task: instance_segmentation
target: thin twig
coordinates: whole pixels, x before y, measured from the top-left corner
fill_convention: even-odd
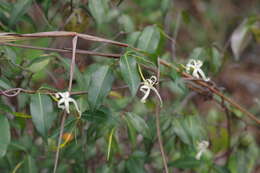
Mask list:
[[[229,162],[230,156],[232,151],[231,140],[231,134],[232,136],[231,127],[231,119],[230,112],[225,104],[225,102],[222,98],[222,106],[224,109],[226,117],[227,125],[226,123],[227,129],[227,139],[228,137],[227,143],[228,147],[227,145],[227,153],[226,158],[227,156],[226,162],[226,166]]]
[[[8,97],[14,97],[21,93],[32,94],[37,94],[35,93],[44,94],[51,95],[57,93],[56,91],[52,91],[48,90],[44,91],[45,90],[31,90],[20,88],[12,88],[10,89],[4,90],[0,90],[0,95],[2,95]],[[70,96],[71,95],[78,95],[87,94],[87,91],[74,91],[76,92],[71,92]]]
[[[70,66],[70,74],[69,83],[68,92],[71,93],[72,88],[72,84],[74,73],[75,64],[76,54],[76,49],[78,37],[77,35],[73,37],[72,42],[72,58]],[[62,117],[61,127],[60,132],[58,143],[58,146],[55,158],[54,168],[53,173],[56,173],[56,170],[58,166],[59,156],[60,147],[63,133],[64,129],[65,119],[66,121],[67,112],[64,111],[64,113]]]
[[[156,104],[156,110],[155,114],[156,118],[156,126],[157,134],[160,150],[162,156],[163,162],[165,173],[168,173],[168,169],[166,156],[164,150],[161,134],[160,123],[160,114],[161,106],[160,104]],[[160,81],[160,66],[158,62],[158,66],[157,77],[158,81]],[[160,87],[159,86],[159,82],[156,87],[157,91],[159,92]]]
[[[66,49],[68,48],[63,49],[51,48],[38,47],[34,46],[25,45],[10,43],[6,43],[0,42],[0,45],[2,45],[14,47],[24,48],[28,49],[32,49],[48,51],[64,53],[70,53],[73,51],[70,49]],[[84,54],[88,55],[101,56],[111,58],[120,58],[121,56],[121,54],[117,54],[103,53],[91,51],[85,50],[81,50],[77,49],[76,52],[76,54]]]
[[[9,42],[14,41],[25,40],[35,38],[40,38],[59,37],[73,37],[77,36],[82,39],[96,42],[100,42],[107,43],[118,46],[125,47],[129,47],[129,45],[124,43],[119,42],[106,39],[99,37],[94,36],[86,34],[81,34],[76,32],[58,31],[53,31],[49,32],[45,32],[33,33],[25,34],[7,33],[2,33],[0,34],[0,38],[1,42]]]
[[[64,129],[64,126],[67,114],[66,111],[63,111],[62,119],[61,123],[61,127],[58,141],[58,145],[55,157],[55,161],[54,166],[53,173],[56,173],[58,165],[59,156],[60,146],[62,141],[62,137]]]
[[[72,40],[72,58],[70,66],[70,75],[69,84],[68,91],[71,92],[72,88],[72,84],[74,73],[75,64],[76,52],[77,41],[78,37],[76,35]]]

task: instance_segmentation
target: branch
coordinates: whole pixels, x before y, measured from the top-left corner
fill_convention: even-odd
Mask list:
[[[160,117],[161,105],[157,103],[156,106],[156,114],[155,112],[156,120],[156,128],[157,134],[160,150],[162,156],[163,162],[165,173],[168,173],[169,172],[168,169],[166,156],[164,150],[161,134],[160,123]],[[160,66],[158,62],[158,66],[157,77],[158,81],[160,81]],[[159,82],[156,87],[156,88],[159,93]],[[158,61],[159,63],[159,58]]]
[[[59,37],[74,37],[76,36],[82,39],[96,42],[100,42],[107,43],[122,47],[129,47],[129,45],[124,43],[119,42],[106,39],[90,35],[86,34],[81,34],[76,32],[58,31],[53,31],[49,32],[43,32],[27,34],[6,33],[0,33],[0,38],[1,42],[9,42],[13,41],[26,40],[36,38],[40,38]]]
[[[76,49],[77,45],[78,37],[76,34],[72,39],[72,59],[70,65],[70,76],[69,81],[68,92],[71,93],[72,88],[72,84],[74,73],[75,65],[76,53]],[[62,141],[62,137],[64,129],[65,122],[67,114],[70,114],[65,111],[64,112],[62,116],[61,127],[58,142],[58,147],[56,153],[54,165],[54,168],[53,173],[56,173],[56,170],[58,166],[59,156],[60,146]]]
[[[260,120],[254,115],[241,106],[237,103],[228,97],[223,94],[223,93],[219,91],[219,89],[214,86],[215,85],[209,82],[206,82],[202,80],[194,80],[192,81],[198,85],[199,85],[208,89],[213,93],[216,95],[217,95],[227,102],[231,104],[231,105],[239,110],[251,119],[255,121],[258,124],[260,124]],[[178,68],[161,59],[160,60],[160,64],[161,64],[167,67],[175,69],[176,71],[181,73],[181,75],[185,78],[191,79],[194,77],[189,74],[184,72],[183,72]]]
[[[0,45],[15,47],[30,49],[42,50],[47,51],[55,52],[66,53],[70,53],[73,51],[70,49],[65,49],[49,48],[40,47],[25,45],[9,43],[6,43],[0,42]],[[121,56],[121,54],[117,54],[103,53],[93,51],[83,50],[76,49],[76,54],[81,54],[90,55],[106,57],[111,58],[120,58]]]
[[[61,123],[61,127],[59,135],[58,144],[58,145],[55,157],[54,166],[53,173],[57,173],[56,172],[58,165],[59,156],[60,146],[62,141],[62,137],[64,129],[64,126],[67,114],[66,111],[63,111],[63,113]]]
[[[41,94],[53,95],[53,94],[57,93],[56,91],[52,91],[48,90],[45,91],[41,90],[29,90],[21,88],[12,88],[10,89],[4,90],[0,90],[0,95],[3,95],[7,97],[14,97],[21,93],[34,94],[38,93]],[[87,91],[75,91],[77,92],[72,92],[69,94],[74,95],[78,95],[87,94]]]

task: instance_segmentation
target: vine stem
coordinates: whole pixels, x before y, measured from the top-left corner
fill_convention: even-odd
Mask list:
[[[50,52],[55,52],[66,53],[70,53],[73,51],[69,48],[58,49],[56,48],[49,48],[41,47],[26,45],[10,43],[6,43],[0,42],[0,45],[14,47],[16,47],[28,49],[42,50]],[[77,49],[76,52],[76,54],[90,55],[106,57],[107,58],[119,58],[123,55],[120,54],[106,53],[104,53],[98,52],[86,50],[81,50]]]
[[[204,87],[210,90],[213,94],[217,95],[224,100],[239,110],[251,119],[255,121],[258,124],[260,124],[260,120],[254,115],[241,106],[230,98],[226,96],[220,91],[215,87],[209,84],[209,83],[202,80],[194,80],[192,81],[202,87]],[[169,63],[161,59],[160,60],[159,59],[160,63],[161,64],[167,67],[174,69],[178,72],[185,78],[189,79],[193,79],[193,78],[190,74],[183,72],[177,67],[176,67]]]
[[[160,122],[160,114],[161,108],[160,104],[156,104],[156,110],[155,114],[156,118],[156,126],[157,136],[159,144],[160,150],[162,157],[165,173],[169,173],[167,164],[167,160],[164,150],[163,143],[161,135]],[[160,72],[159,57],[158,60],[158,66],[157,77],[158,81],[160,81]],[[156,87],[156,88],[159,94],[159,88],[160,90],[159,84],[160,83],[158,83]]]
[[[65,122],[67,114],[66,111],[63,111],[62,119],[61,123],[61,127],[59,135],[58,144],[57,150],[56,152],[54,166],[53,173],[56,173],[58,165],[59,157],[60,150],[60,146],[62,141],[62,137],[64,129]]]
[[[72,40],[72,58],[70,66],[70,74],[69,83],[68,92],[71,93],[72,88],[72,84],[74,73],[75,64],[76,54],[76,49],[78,37],[79,36],[75,35]],[[64,110],[64,113],[62,117],[61,126],[59,137],[57,150],[55,158],[54,168],[53,173],[57,173],[56,172],[58,166],[60,146],[62,141],[62,137],[64,129],[65,120],[66,120],[67,113]]]

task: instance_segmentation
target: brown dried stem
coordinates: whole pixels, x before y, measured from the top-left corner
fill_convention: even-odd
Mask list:
[[[52,32],[47,32],[28,34],[21,34],[5,33],[1,33],[0,36],[0,44],[6,44],[6,42],[16,41],[21,40],[25,40],[33,38],[37,38],[56,37],[72,37],[77,36],[80,38],[87,40],[106,43],[111,44],[122,47],[129,47],[137,51],[139,51],[139,49],[131,47],[130,45],[123,43],[106,39],[85,34],[79,34],[75,32],[58,31],[54,31]],[[235,102],[231,99],[226,96],[215,87],[214,87],[208,83],[200,80],[194,80],[193,82],[197,84],[210,90],[211,92],[225,100],[227,102],[231,104],[231,105],[239,110],[251,119],[260,124],[260,120],[255,116],[251,113]],[[172,68],[181,73],[181,75],[185,78],[187,78],[192,79],[193,77],[185,72],[181,72],[180,69],[165,61],[161,59],[159,59],[159,63],[170,68]],[[116,56],[113,58],[118,58],[121,56]],[[52,51],[57,51],[55,50],[49,50]]]
[[[25,45],[10,43],[4,43],[0,42],[0,45],[2,45],[14,47],[24,48],[28,49],[32,49],[48,51],[54,52],[67,53],[71,53],[72,51],[73,50],[69,49],[64,48],[66,49],[49,48],[40,47]],[[121,54],[117,54],[103,53],[93,51],[83,50],[76,49],[76,54],[81,54],[90,55],[106,57],[111,58],[120,58]]]
[[[165,173],[166,173],[170,172],[168,170],[167,160],[164,150],[163,143],[161,135],[160,122],[160,116],[161,106],[158,102],[158,104],[156,104],[156,110],[155,114],[156,118],[156,126],[157,136],[159,144],[160,150],[162,156],[163,162]],[[158,66],[157,77],[158,81],[160,81],[160,66],[158,62]],[[157,91],[159,92],[160,87],[159,86],[159,82],[156,87]]]

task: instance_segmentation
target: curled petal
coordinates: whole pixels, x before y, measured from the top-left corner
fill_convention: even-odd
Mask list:
[[[58,92],[60,93],[55,93],[54,96],[58,99],[61,97],[62,93]]]
[[[197,160],[200,160],[201,155],[206,151],[209,145],[209,142],[207,141],[203,141],[199,143],[198,146],[198,152],[195,157]]]
[[[151,82],[150,83],[152,86],[157,83],[157,77],[155,76],[151,76],[150,80]]]
[[[143,82],[140,83],[143,84],[140,88],[140,92],[141,90],[144,94],[144,95],[141,100],[142,103],[145,103],[147,98],[148,98],[151,89],[155,92],[158,97],[160,101],[162,107],[162,100],[157,90],[152,86],[155,85],[157,83],[157,79],[156,76],[151,76],[151,78],[149,79],[147,79]]]
[[[163,104],[163,103],[160,95],[156,88],[152,87],[151,88],[156,94],[159,99],[161,107]]]
[[[200,150],[205,149],[209,146],[209,142],[204,140],[202,141],[198,144],[198,149]]]
[[[64,99],[63,98],[59,100],[58,103],[58,108],[65,109]]]
[[[199,151],[196,155],[196,157],[195,155],[196,160],[200,160],[202,153],[202,151]]]
[[[194,77],[198,79],[200,78],[200,75],[198,73],[198,69],[194,69],[192,75]]]
[[[210,79],[211,78],[207,78],[204,73],[200,68],[199,70],[198,68],[197,73],[199,73],[199,74],[202,78],[204,81],[209,81]]]
[[[60,108],[64,110],[69,114],[70,112],[69,106],[71,105],[68,105],[72,102],[74,105],[76,109],[80,116],[81,116],[81,113],[78,107],[77,103],[74,99],[70,97],[70,93],[69,92],[59,93],[61,92],[57,93],[56,92],[55,96],[58,100],[59,98],[58,104],[58,108]]]
[[[80,111],[76,101],[74,99],[70,98],[70,102],[72,102],[73,103],[75,107],[77,112],[78,112],[78,113],[81,118],[81,111]]]
[[[150,93],[150,87],[146,85],[144,85],[140,87],[140,92],[141,90],[144,94],[144,95],[141,100],[142,103],[145,103],[147,98],[148,98],[148,97]]]
[[[70,113],[69,106],[69,99],[67,97],[65,100],[64,98],[64,103],[66,112],[69,114]]]
[[[191,59],[187,64],[186,67],[186,71],[187,73],[191,73],[191,70],[193,70],[192,72],[192,76],[198,79],[201,78],[205,81],[209,81],[210,79],[211,78],[207,78],[204,73],[201,69],[201,67],[203,64],[203,62],[199,60],[195,60]]]

